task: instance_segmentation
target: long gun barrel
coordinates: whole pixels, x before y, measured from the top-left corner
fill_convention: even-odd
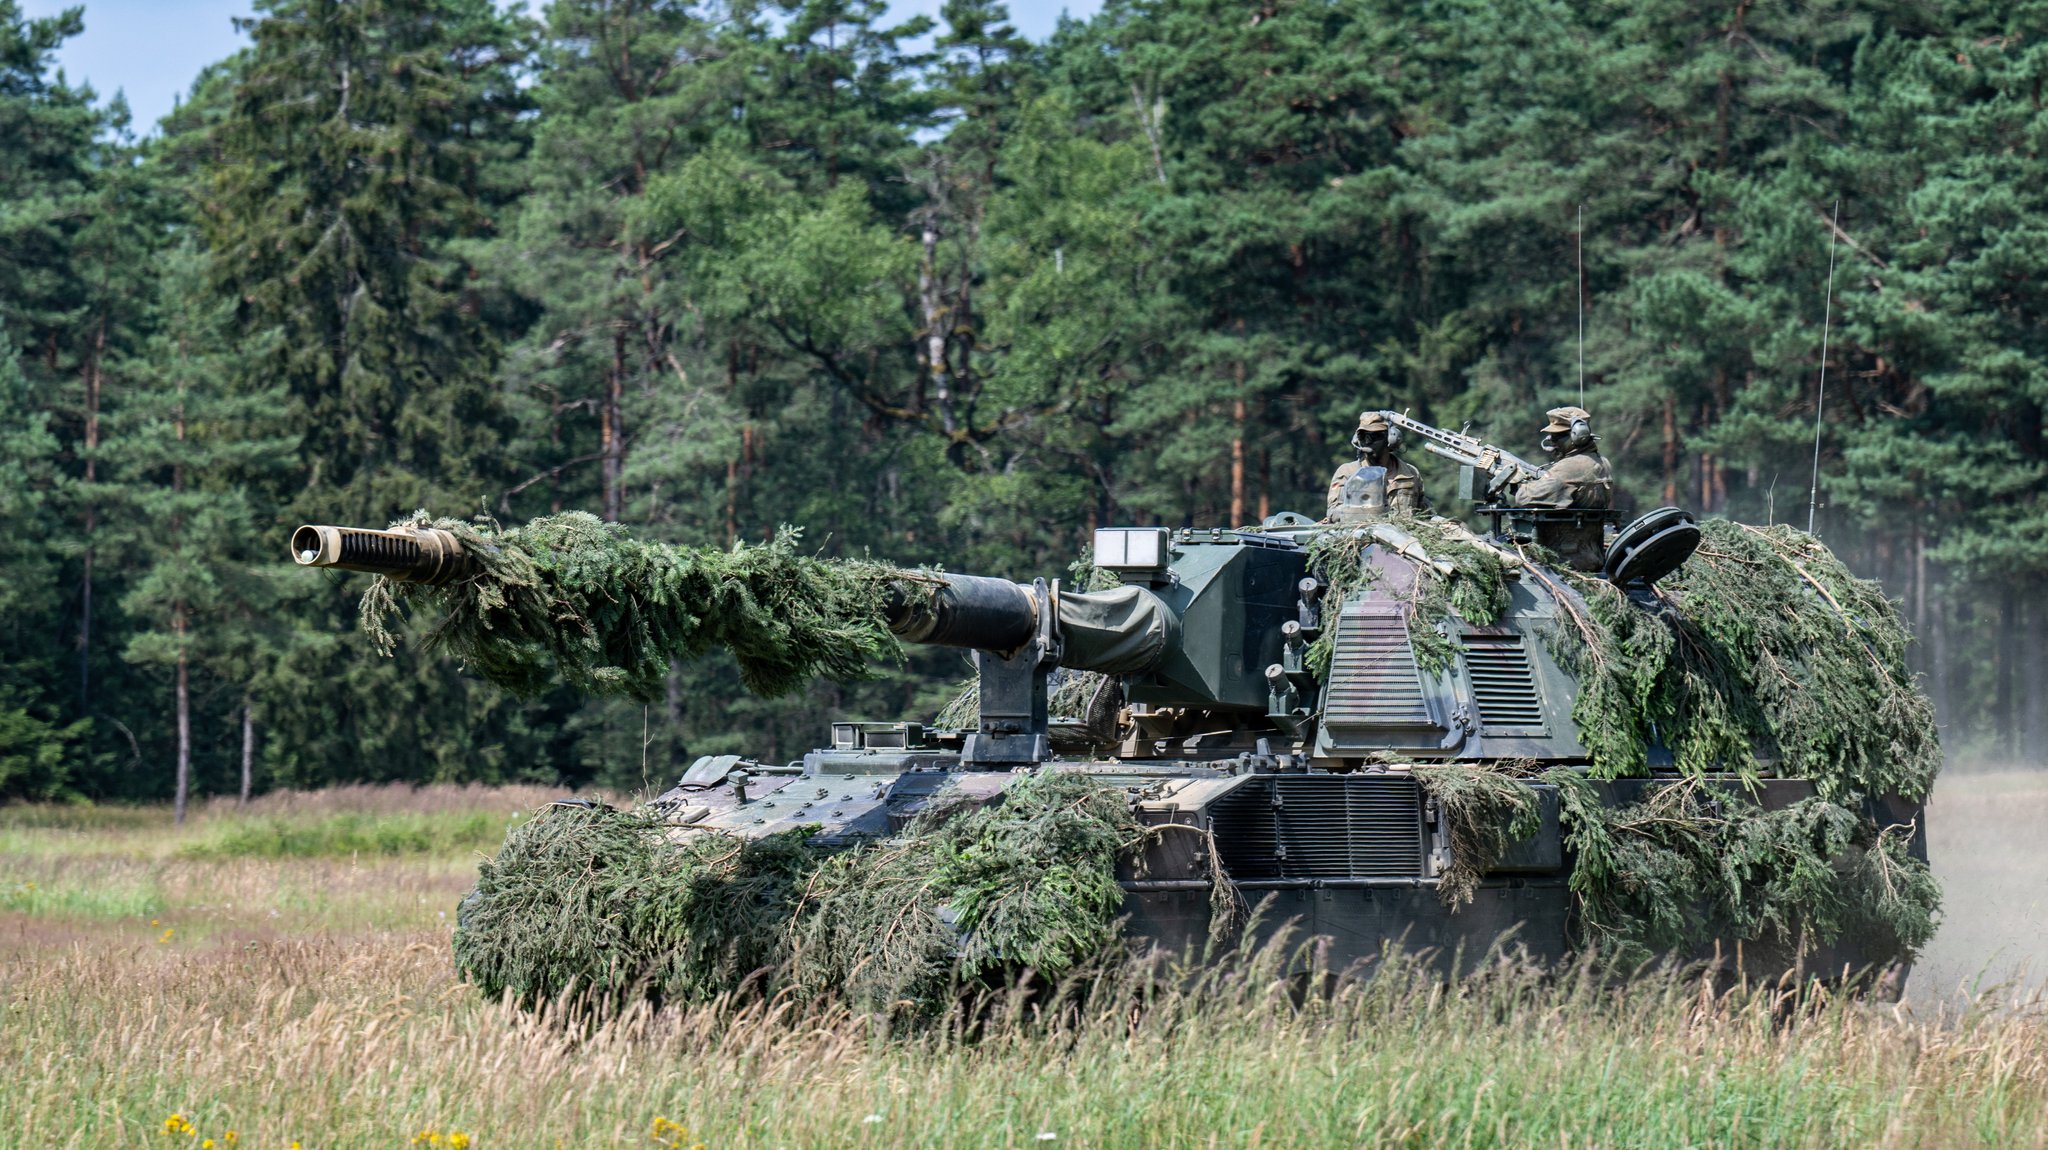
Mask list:
[[[906,575],[890,584],[881,615],[890,631],[907,642],[1009,653],[1023,647],[1040,632],[1041,595],[1051,598],[1051,592],[1005,579],[949,573],[934,577]],[[296,529],[291,538],[292,558],[300,565],[382,575],[393,580],[436,586],[459,580],[472,572],[475,564],[452,532],[433,527],[407,527],[384,530],[309,524]],[[1155,663],[1178,628],[1171,612],[1153,593],[1134,587],[1114,591],[1056,596],[1057,633],[1065,636],[1063,665],[1078,669],[1130,671]]]
[[[1541,475],[1543,469],[1498,446],[1473,437],[1445,430],[1393,411],[1381,411],[1381,415],[1391,424],[1417,437],[1425,450],[1479,470],[1489,476],[1488,492],[1496,492],[1509,484]]]
[[[300,526],[291,537],[291,557],[301,566],[326,567],[385,576],[398,581],[440,585],[469,574],[472,563],[451,531],[428,527],[383,530],[321,525]]]

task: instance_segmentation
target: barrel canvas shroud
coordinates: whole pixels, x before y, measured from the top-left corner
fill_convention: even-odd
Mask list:
[[[1771,939],[1793,947],[1853,933],[1903,960],[1932,934],[1939,894],[1905,827],[1879,827],[1865,800],[1925,797],[1940,760],[1930,709],[1905,664],[1906,633],[1893,604],[1802,531],[1708,521],[1696,556],[1636,602],[1609,584],[1480,539],[1448,520],[1402,521],[1424,553],[1405,592],[1417,662],[1443,665],[1461,656],[1450,619],[1484,627],[1503,609],[1505,580],[1524,570],[1554,586],[1565,611],[1543,641],[1580,682],[1571,715],[1591,764],[1535,774],[1512,763],[1412,764],[1415,777],[1444,810],[1455,856],[1437,894],[1455,906],[1527,826],[1530,794],[1555,787],[1582,941],[1625,956],[1671,951],[1708,937]],[[516,832],[465,904],[459,947],[464,967],[483,987],[537,997],[575,987],[701,999],[780,965],[789,984],[864,1000],[925,1003],[953,980],[1026,955],[1054,974],[1115,940],[1114,857],[1137,843],[1123,794],[1082,777],[1050,774],[1077,788],[1064,825],[1041,841],[1073,849],[1073,858],[1015,846],[1014,826],[995,817],[920,819],[904,838],[831,854],[793,842],[772,848],[558,811]],[[427,636],[490,681],[527,693],[560,679],[593,691],[649,697],[674,659],[728,646],[751,689],[773,694],[820,674],[845,680],[901,653],[885,621],[890,585],[931,575],[877,563],[805,556],[787,530],[774,543],[699,550],[643,541],[587,515],[559,515],[507,530],[439,520],[478,561],[475,576],[439,588],[379,580],[364,601],[365,626],[384,644],[401,603],[438,615]],[[1174,620],[1144,618],[1145,598],[1087,595],[1069,636],[1107,673],[1155,657]],[[1333,530],[1311,543],[1311,564],[1329,582],[1332,603],[1373,583],[1369,536]],[[960,915],[936,909],[972,890],[1016,892],[1002,942],[960,946]],[[870,916],[842,912],[852,891],[871,893],[939,872],[953,878],[915,884],[917,912]],[[1748,797],[1741,782],[1768,777],[1811,779],[1815,797],[1770,811]],[[1600,784],[1645,776],[1651,746],[1667,749],[1681,777],[1636,787],[1632,801],[1616,805]],[[575,924],[643,919],[668,924],[579,949]],[[942,856],[978,860],[972,884],[935,865],[924,844],[944,827]],[[805,938],[814,949],[871,956],[858,970],[803,965]],[[734,920],[733,905],[767,909],[780,934]],[[611,887],[578,886],[599,862]],[[588,905],[562,906],[562,891],[580,890]],[[1014,786],[995,811],[1028,797]]]

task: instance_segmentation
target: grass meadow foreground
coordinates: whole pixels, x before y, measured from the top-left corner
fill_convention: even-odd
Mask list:
[[[565,1027],[477,997],[451,971],[449,921],[477,857],[546,792],[431,788],[421,791],[362,789],[204,808],[180,831],[160,809],[0,808],[0,1068],[0,1146],[390,1147],[819,1146],[1924,1146],[2048,1144],[2048,1010],[1989,994],[1973,1005],[1874,1006],[1822,1000],[1788,1013],[1767,989],[1718,995],[1684,978],[1650,979],[1618,992],[1584,978],[1499,973],[1454,987],[1398,971],[1298,1007],[1284,985],[1258,973],[1213,978],[1197,993],[1160,991],[1147,1011],[1110,992],[1054,1015],[1000,1003],[973,1041],[944,1028],[892,1038],[864,1018],[751,1003],[634,1014],[595,1029]]]

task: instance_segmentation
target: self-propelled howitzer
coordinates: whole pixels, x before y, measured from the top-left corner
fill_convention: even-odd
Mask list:
[[[1285,514],[1245,529],[1112,528],[1095,533],[1089,588],[907,570],[889,581],[879,613],[898,639],[973,650],[978,682],[945,721],[834,722],[829,744],[786,763],[739,755],[700,756],[652,803],[677,835],[719,833],[750,839],[803,830],[813,846],[850,849],[900,836],[937,801],[993,802],[1022,778],[1049,772],[1077,772],[1121,793],[1149,833],[1118,870],[1127,932],[1173,950],[1197,947],[1212,934],[1221,883],[1262,932],[1286,927],[1328,940],[1320,956],[1340,968],[1395,943],[1444,955],[1481,955],[1506,934],[1536,958],[1554,959],[1589,941],[1695,954],[1744,954],[1753,974],[1802,960],[1813,969],[1901,969],[1932,925],[1920,813],[1936,753],[1923,699],[1911,688],[1891,607],[1801,532],[1710,523],[1664,508],[1615,533],[1600,573],[1549,565],[1533,542],[1475,535],[1449,519],[1330,524]],[[436,527],[377,532],[308,526],[293,537],[296,560],[449,587],[474,574],[459,537]],[[1846,676],[1890,697],[1882,718],[1840,729],[1812,724],[1827,708],[1781,690],[1837,690]],[[1825,893],[1782,881],[1792,866],[1836,874]],[[1755,684],[1759,654],[1776,679]],[[1690,559],[1703,531],[1715,546]]]

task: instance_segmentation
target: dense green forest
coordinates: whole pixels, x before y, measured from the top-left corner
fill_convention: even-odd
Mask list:
[[[430,654],[379,658],[353,630],[361,580],[291,568],[283,544],[296,522],[382,524],[417,509],[516,520],[583,507],[662,539],[718,544],[802,527],[804,547],[1011,576],[1058,575],[1098,523],[1234,524],[1317,504],[1360,408],[1390,406],[1531,450],[1541,410],[1580,395],[1576,251],[1584,243],[1585,392],[1627,501],[1805,524],[1831,247],[1837,266],[1820,440],[1819,533],[1907,605],[1950,755],[2037,756],[2048,733],[2044,402],[2048,402],[2048,3],[1925,0],[1492,4],[1486,0],[1120,0],[1034,44],[1015,35],[999,0],[949,0],[939,21],[890,22],[880,0],[556,0],[532,18],[481,0],[263,0],[243,51],[208,68],[154,130],[57,72],[52,54],[93,12],[32,20],[0,1],[0,796],[168,797],[185,753],[197,793],[354,780],[534,780],[636,786],[710,750],[795,756],[837,715],[929,711],[964,670],[957,654],[924,654],[885,679],[770,701],[745,695],[728,661],[675,667],[664,705],[505,696]],[[1423,458],[1425,480],[1447,497],[1451,474]]]

